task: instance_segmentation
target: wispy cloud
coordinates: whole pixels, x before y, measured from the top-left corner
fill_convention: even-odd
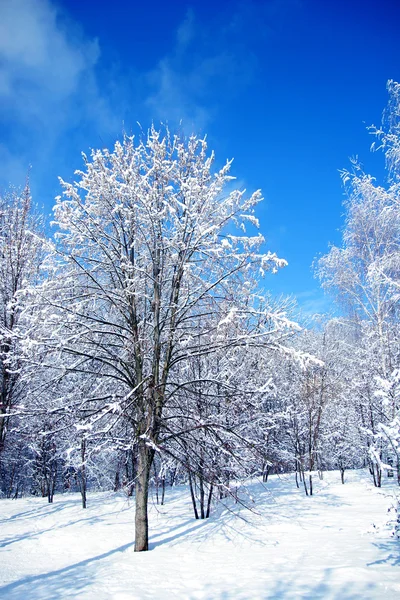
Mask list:
[[[250,83],[256,72],[256,60],[250,46],[245,47],[241,44],[237,29],[244,25],[240,17],[243,9],[237,6],[230,15],[228,21],[221,21],[221,17],[205,22],[190,9],[176,31],[175,44],[168,54],[161,59],[157,65],[147,76],[150,90],[146,103],[154,119],[178,122],[182,120],[184,128],[204,129],[218,113],[220,99],[235,95],[244,86]]]
[[[79,166],[79,150],[87,150],[89,145],[110,144],[125,126],[129,132],[138,120],[145,119],[144,126],[151,120],[168,122],[173,128],[183,121],[183,130],[201,132],[217,119],[221,111],[255,80],[258,70],[257,40],[274,33],[286,10],[299,0],[272,0],[230,4],[218,9],[214,14],[188,10],[177,25],[173,45],[165,55],[159,57],[152,68],[141,69],[140,64],[132,65],[122,56],[111,67],[101,55],[101,41],[88,37],[81,26],[72,20],[68,13],[52,0],[0,0],[0,187],[11,181],[21,183],[29,165],[33,164],[32,181],[52,180],[52,188],[47,185],[37,186],[48,190],[48,202],[58,190],[55,176],[74,169],[69,163],[72,152],[76,157],[75,166]]]
[[[2,61],[0,76],[0,94],[3,102],[12,101],[7,108],[12,112],[17,112],[28,121],[32,116],[43,118],[43,112],[38,102],[25,102],[40,94],[41,99],[47,93],[48,101],[63,100],[75,92],[79,86],[83,74],[92,69],[99,56],[97,40],[87,42],[73,35],[68,39],[65,31],[61,28],[56,9],[45,0],[3,0],[0,5],[0,54]]]
[[[303,318],[308,319],[315,317],[317,315],[333,315],[337,313],[337,308],[330,297],[324,294],[324,292],[319,288],[316,288],[309,290],[293,294],[297,301],[297,308]]]
[[[77,25],[69,20],[49,0],[1,0],[0,5],[0,101],[1,105],[0,126],[3,141],[0,147],[0,179],[3,184],[26,171],[29,163],[37,156],[49,158],[65,133],[79,127],[82,122],[101,123],[101,128],[114,126],[114,117],[107,103],[99,92],[95,74],[95,68],[100,55],[99,45],[96,39],[87,39]]]
[[[300,4],[300,0],[270,0],[263,2],[232,2],[227,8],[216,11],[215,16],[208,14],[206,20],[190,8],[176,32],[175,45],[148,75],[148,81],[150,89],[146,102],[153,118],[157,120],[182,121],[185,129],[201,130],[217,117],[220,109],[221,102],[226,105],[227,99],[235,98],[254,81],[258,73],[260,58],[257,54],[258,42],[277,33],[289,12]]]

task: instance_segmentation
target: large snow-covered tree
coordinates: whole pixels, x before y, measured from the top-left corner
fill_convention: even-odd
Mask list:
[[[193,360],[239,347],[274,347],[290,324],[283,313],[269,309],[256,293],[259,275],[286,264],[274,254],[261,252],[262,236],[247,234],[246,229],[254,230],[258,224],[253,210],[262,198],[259,190],[247,197],[244,191],[232,188],[229,162],[214,171],[214,155],[207,153],[206,141],[193,136],[185,141],[166,130],[152,130],[139,142],[128,136],[112,150],[93,151],[91,157],[84,156],[85,170],[77,172],[77,181],[71,184],[61,181],[64,190],[55,207],[55,220],[58,230],[50,277],[38,294],[42,309],[41,317],[50,327],[45,343],[48,353],[47,365],[63,374],[78,373],[94,381],[79,410],[86,418],[86,430],[105,434],[122,421],[128,423],[137,449],[135,551],[148,550],[148,527],[147,508],[150,470],[164,433],[174,429],[171,424],[174,419],[182,423],[182,413],[176,405],[176,399],[196,389]],[[210,425],[187,413],[184,417],[184,435]],[[220,373],[214,372],[209,387],[228,386]]]

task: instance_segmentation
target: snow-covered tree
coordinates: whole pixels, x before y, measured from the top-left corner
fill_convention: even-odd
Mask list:
[[[354,353],[358,360],[357,370],[352,383],[352,392],[358,407],[362,430],[368,450],[371,471],[376,485],[380,486],[382,468],[387,450],[387,443],[393,447],[390,441],[396,428],[396,419],[399,413],[398,395],[394,393],[388,398],[387,390],[394,390],[400,355],[399,303],[400,275],[400,176],[399,166],[400,130],[399,126],[400,104],[400,85],[390,80],[388,87],[390,98],[381,128],[371,128],[385,154],[388,172],[387,183],[379,186],[373,177],[364,173],[358,163],[354,162],[352,172],[344,171],[343,176],[347,197],[345,204],[346,216],[342,248],[332,247],[327,255],[319,260],[317,273],[326,289],[335,293],[347,310],[352,324],[354,341]]]
[[[31,308],[24,292],[32,285],[38,282],[40,266],[43,259],[44,245],[42,231],[42,218],[33,210],[28,182],[23,190],[10,189],[0,196],[0,463],[6,460],[6,454],[15,463],[12,450],[6,450],[7,434],[11,426],[16,426],[16,406],[25,402],[28,380],[23,376],[25,367],[23,346],[22,342],[30,329],[29,313]],[[6,468],[2,465],[1,470],[4,476]],[[10,492],[10,481],[5,484]],[[19,447],[21,442],[13,438]]]
[[[84,157],[86,170],[77,172],[78,181],[73,184],[61,182],[64,190],[55,207],[55,221],[59,229],[52,266],[52,275],[37,295],[42,307],[42,318],[53,327],[44,343],[50,356],[47,364],[66,375],[78,372],[94,381],[85,400],[86,427],[106,434],[122,421],[130,425],[130,441],[137,446],[135,549],[139,551],[148,549],[147,501],[151,468],[165,427],[181,417],[179,406],[176,414],[169,410],[177,397],[177,388],[182,391],[194,385],[190,365],[194,359],[232,350],[236,347],[277,347],[283,331],[290,325],[284,314],[273,312],[257,298],[257,280],[267,269],[275,270],[286,263],[274,254],[261,252],[262,235],[247,235],[246,228],[253,229],[258,225],[253,209],[262,198],[259,190],[248,197],[243,190],[226,191],[232,180],[229,163],[213,172],[214,155],[207,155],[206,141],[193,136],[186,141],[153,128],[145,139],[138,142],[127,137],[112,150],[94,151],[90,158]],[[196,431],[203,427],[196,417],[186,422],[185,429]],[[225,384],[220,374],[216,372],[214,386]]]

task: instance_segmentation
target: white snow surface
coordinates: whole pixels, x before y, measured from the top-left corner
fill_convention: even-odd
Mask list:
[[[271,477],[267,484],[252,483],[245,499],[253,508],[253,513],[230,501],[216,509],[210,520],[194,521],[187,487],[167,488],[165,506],[151,506],[150,527],[151,551],[144,553],[133,553],[134,503],[121,494],[107,493],[89,493],[87,510],[81,508],[79,494],[55,495],[54,504],[46,504],[46,499],[34,498],[0,501],[1,513],[0,598],[39,600],[71,598],[104,600],[157,599],[318,599],[400,599],[400,542],[391,536],[388,510],[394,503],[396,484],[385,480],[383,489],[374,489],[367,472],[347,472],[347,482],[342,486],[338,473],[326,473],[323,481],[317,481],[314,497],[306,497],[303,490],[296,488],[293,476]]]

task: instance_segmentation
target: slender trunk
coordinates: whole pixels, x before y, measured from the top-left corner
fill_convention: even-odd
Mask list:
[[[263,470],[263,482],[266,483],[267,483],[269,474],[271,470],[271,465],[267,464]]]
[[[154,455],[154,451],[148,448],[143,440],[139,440],[138,457],[135,501],[136,506],[135,519],[135,552],[148,551],[148,499],[150,472]]]
[[[55,481],[53,481],[50,479],[47,490],[47,493],[48,503],[53,503],[54,495]]]
[[[301,457],[298,463],[298,468],[299,478],[300,482],[303,482],[304,476],[304,469],[302,461]]]
[[[194,493],[192,477],[189,469],[188,474],[189,480],[189,484],[192,502],[194,513],[196,519],[199,519],[195,495]]]
[[[156,492],[156,504],[159,505],[159,480],[158,478],[156,465],[154,462],[154,476]]]
[[[310,441],[309,450],[309,468],[310,472],[309,477],[309,493],[311,497],[313,493],[313,484],[311,472],[314,471],[315,461],[315,454],[312,446]]]
[[[53,503],[54,496],[57,478],[57,461],[54,460],[54,462],[50,460],[48,465],[45,465],[45,469],[48,470],[48,474],[46,474],[45,479],[46,493],[43,495],[47,495],[48,503]]]
[[[85,509],[87,508],[87,500],[86,487],[86,483],[84,488],[83,486],[81,491],[82,501],[82,508]]]
[[[345,482],[344,478],[345,470],[346,469],[342,468],[340,469],[341,477],[341,483],[344,484]]]
[[[13,495],[13,499],[18,499],[19,491],[19,484],[17,484],[14,496]]]
[[[86,440],[82,438],[81,443],[81,456],[80,479],[80,488],[82,500],[82,508],[86,510],[87,504],[87,485],[86,462]]]
[[[204,481],[202,473],[200,473],[199,480],[199,484],[200,504],[200,513],[201,519],[205,519],[205,496],[204,485]]]
[[[303,483],[304,489],[307,497],[309,495],[309,491],[308,491],[306,479],[304,470],[304,466],[301,462],[300,469],[300,473],[301,479]]]
[[[52,473],[51,486],[50,496],[51,500],[49,500],[52,504],[54,497],[57,480],[57,476],[58,466],[57,462],[55,462]]]
[[[40,486],[40,490],[42,497],[43,498],[44,498],[48,496],[48,492],[47,481],[45,480],[41,482]]]
[[[206,518],[209,518],[210,514],[212,497],[213,491],[213,484],[210,484],[209,492],[208,496],[207,507]]]
[[[299,489],[300,485],[299,487],[298,474],[298,467],[296,462],[295,476],[295,480],[297,488]]]
[[[377,478],[377,483],[378,483],[377,487],[381,487],[382,474],[382,470],[376,464]]]
[[[303,483],[306,496],[310,495],[309,494],[307,486],[306,480],[303,474]]]
[[[1,382],[2,380],[0,395],[0,453],[4,450],[5,444],[5,439],[8,427],[8,421],[10,419],[6,416],[11,406],[10,381],[10,374],[4,365],[7,361],[3,360],[1,372]],[[5,359],[10,351],[11,343],[10,341],[4,341],[2,346],[0,349],[2,352]],[[9,329],[13,329],[11,325]]]
[[[165,493],[165,475],[162,479],[162,490],[161,501],[161,505],[164,505]]]
[[[371,464],[370,471],[371,473],[373,478],[374,486],[380,488],[381,486],[381,482],[382,472],[378,465],[373,463]]]

